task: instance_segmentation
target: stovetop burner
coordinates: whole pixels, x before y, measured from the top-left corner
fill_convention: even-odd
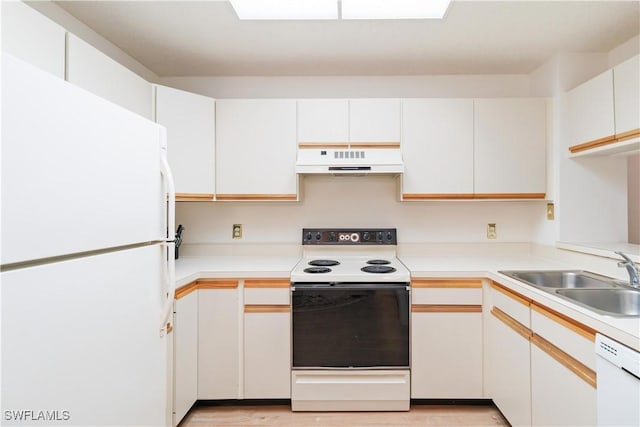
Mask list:
[[[315,266],[326,267],[335,266],[340,264],[341,263],[335,260],[325,259],[316,259],[318,260],[313,260],[308,263],[310,265]]]
[[[391,263],[389,260],[379,259],[378,259],[367,260],[366,264],[373,265],[387,265]]]
[[[364,267],[363,268],[362,266],[361,271],[369,273],[375,273],[380,274],[387,273],[391,273],[396,271],[397,270],[393,267],[385,265],[369,265]]]
[[[304,272],[307,273],[317,274],[322,273],[327,273],[333,271],[329,268],[325,267],[309,267],[304,269]]]

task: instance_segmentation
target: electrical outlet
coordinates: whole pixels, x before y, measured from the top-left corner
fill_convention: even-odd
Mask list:
[[[242,239],[242,224],[233,224],[232,231],[232,238],[235,239]]]
[[[547,220],[554,220],[555,214],[554,203],[547,203],[546,213],[547,217]]]
[[[496,224],[494,223],[489,223],[487,226],[487,239],[497,239],[497,231]]]

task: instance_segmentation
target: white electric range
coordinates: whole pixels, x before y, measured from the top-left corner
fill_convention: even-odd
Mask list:
[[[297,411],[358,411],[405,411],[409,409],[410,396],[409,335],[410,300],[410,272],[396,257],[397,236],[395,229],[359,229],[303,229],[304,256],[292,272],[292,410]]]

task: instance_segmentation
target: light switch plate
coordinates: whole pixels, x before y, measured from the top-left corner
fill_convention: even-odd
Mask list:
[[[547,203],[546,213],[547,217],[547,220],[554,220],[555,214],[555,210],[554,203]]]

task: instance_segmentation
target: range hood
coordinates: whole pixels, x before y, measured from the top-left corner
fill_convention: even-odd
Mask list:
[[[396,175],[404,172],[404,168],[400,147],[377,147],[372,145],[364,148],[351,146],[346,148],[307,146],[301,144],[298,149],[296,167],[296,172],[300,174],[332,174],[336,175],[353,174],[387,174]]]

